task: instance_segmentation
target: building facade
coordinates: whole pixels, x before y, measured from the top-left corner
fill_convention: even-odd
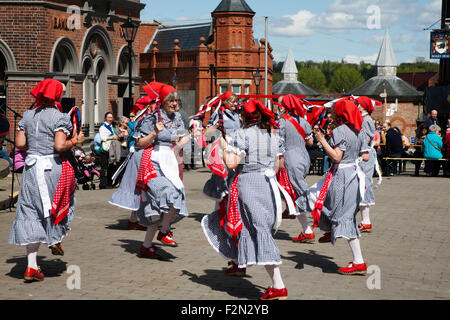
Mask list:
[[[195,113],[207,97],[218,95],[226,91],[231,91],[243,95],[255,95],[257,90],[253,75],[258,71],[263,76],[260,87],[263,94],[266,43],[264,39],[256,40],[253,35],[253,20],[255,13],[244,0],[222,0],[212,14],[212,21],[207,23],[190,25],[170,26],[158,25],[155,31],[155,25],[149,24],[142,24],[140,32],[148,36],[146,46],[140,57],[140,73],[143,82],[158,81],[176,86],[186,113],[191,115]],[[269,44],[267,49],[268,55],[268,93],[272,93],[272,85],[273,63],[272,49]]]
[[[65,84],[66,89],[62,103],[65,110],[75,105],[81,107],[85,136],[93,138],[107,111],[112,111],[116,116],[126,113],[129,88],[128,73],[129,68],[127,43],[123,38],[120,25],[124,23],[129,16],[136,22],[140,23],[140,11],[146,6],[138,0],[94,0],[8,1],[0,0],[0,7],[0,85],[0,96],[5,103],[20,114],[29,109],[34,100],[29,92],[38,82],[46,78],[54,78]],[[139,54],[133,54],[132,61],[133,90],[135,98],[139,96],[140,79],[138,74]],[[140,37],[133,43],[134,52],[141,50]],[[7,112],[9,119],[13,119],[12,113]]]

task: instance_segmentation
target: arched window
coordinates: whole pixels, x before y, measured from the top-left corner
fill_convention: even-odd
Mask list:
[[[73,74],[78,73],[78,59],[75,47],[73,43],[70,39],[66,38],[61,38],[55,43],[51,57],[50,72],[60,73],[67,74]]]

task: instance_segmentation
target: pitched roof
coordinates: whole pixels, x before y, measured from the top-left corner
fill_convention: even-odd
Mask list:
[[[380,67],[394,67],[398,66],[393,50],[389,33],[386,30],[386,32],[383,39],[382,45],[379,52],[378,57],[376,61],[375,66]]]
[[[150,40],[149,51],[153,50],[153,41],[157,41],[158,43],[157,47],[161,52],[172,51],[174,46],[174,40],[179,39],[179,46],[181,50],[195,50],[200,44],[200,38],[204,37],[206,40],[205,46],[211,42],[211,23],[203,24],[198,24],[177,26],[161,27],[156,30],[154,37]]]
[[[220,4],[218,6],[213,12],[213,13],[218,12],[242,12],[255,13],[249,6],[246,2],[245,0],[222,0]]]
[[[370,79],[364,83],[348,92],[349,95],[361,96],[365,96],[377,98],[380,98],[380,94],[383,93],[385,88],[387,93],[388,100],[397,99],[405,101],[409,101],[416,100],[423,96],[423,92],[418,91],[412,86],[403,80],[396,76],[377,76]]]
[[[316,91],[300,82],[296,81],[295,82],[282,80],[273,85],[272,92],[275,95],[283,95],[290,94],[297,95],[314,96],[318,96],[321,94]]]

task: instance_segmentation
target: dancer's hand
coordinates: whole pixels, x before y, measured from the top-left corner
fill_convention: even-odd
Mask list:
[[[157,124],[156,122],[155,130],[156,134],[158,134],[162,131],[164,130],[164,123],[162,122],[158,122]]]

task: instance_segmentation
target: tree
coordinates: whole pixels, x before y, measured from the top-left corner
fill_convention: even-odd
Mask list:
[[[298,76],[298,80],[307,86],[318,91],[323,91],[326,87],[327,83],[326,78],[322,71],[316,67],[307,67],[299,70]]]
[[[330,84],[329,89],[333,92],[341,93],[342,91],[347,92],[363,83],[364,79],[363,77],[354,66],[344,64],[335,70],[332,75]]]
[[[273,85],[282,80],[282,76],[281,73],[277,72],[274,72],[273,75],[272,79],[273,83]]]

